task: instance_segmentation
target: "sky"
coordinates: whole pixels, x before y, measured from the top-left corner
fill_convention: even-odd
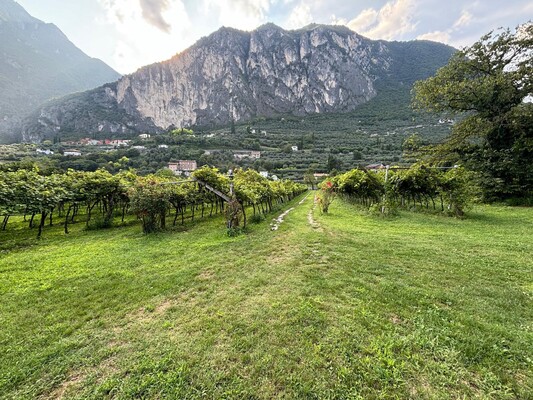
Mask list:
[[[471,45],[484,34],[501,27],[512,28],[533,19],[533,2],[529,0],[481,0],[475,1],[451,0],[179,0],[15,0],[35,18],[56,24],[73,43],[90,56],[99,58],[122,74],[131,73],[143,66],[168,59],[223,26],[246,30],[252,30],[265,23],[272,22],[286,29],[300,28],[311,23],[332,24],[342,24],[371,39],[398,40],[428,39],[445,43],[458,48]]]

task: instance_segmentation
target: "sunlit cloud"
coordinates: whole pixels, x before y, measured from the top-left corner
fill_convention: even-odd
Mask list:
[[[458,29],[470,25],[473,19],[473,15],[468,11],[467,10],[463,10],[460,16],[456,21],[453,26],[453,29]]]
[[[372,39],[380,39],[391,40],[403,38],[405,34],[412,32],[416,29],[416,23],[413,19],[416,4],[414,0],[394,0],[386,3],[379,9],[369,8],[362,11],[354,18],[349,21],[341,19],[332,22],[342,24],[359,33]]]
[[[427,40],[439,42],[444,43],[449,43],[450,41],[450,34],[449,32],[439,31],[432,31],[434,32],[429,32],[418,36],[417,39],[422,40]]]
[[[457,32],[469,26],[472,22],[474,18],[472,14],[467,10],[462,10],[460,15],[449,29],[445,30],[439,30],[425,33],[417,36],[417,39],[422,40],[428,40],[435,41],[447,44],[452,44],[462,48],[461,43],[452,43],[453,39],[451,38],[458,33]]]
[[[268,14],[271,4],[271,0],[204,0],[204,8],[207,15],[216,15],[220,25],[245,30],[251,30],[268,21]]]
[[[194,39],[189,33],[191,22],[183,4],[181,0],[140,0],[134,2],[130,0],[98,0],[106,12],[107,18],[106,22],[114,27],[118,35],[114,56],[114,65],[120,72],[127,73],[132,72],[140,65],[144,65],[167,59],[193,43]],[[166,21],[173,21],[172,25]]]
[[[171,27],[168,22],[164,19],[163,14],[169,7],[169,0],[140,0],[140,4],[143,18],[154,26],[167,33],[170,32]]]
[[[288,19],[286,24],[287,28],[292,29],[297,29],[307,25],[313,22],[313,18],[310,6],[306,2],[302,2],[294,8],[291,13]]]
[[[377,10],[370,8],[371,9],[366,9],[361,12],[357,17],[348,22],[343,23],[348,26],[353,30],[357,32],[366,32],[370,27],[376,23],[379,14]]]

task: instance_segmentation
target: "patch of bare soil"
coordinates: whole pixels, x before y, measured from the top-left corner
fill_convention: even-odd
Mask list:
[[[321,230],[321,227],[319,223],[314,219],[313,214],[314,210],[316,209],[317,203],[317,198],[315,197],[314,203],[307,216],[308,221],[312,228],[317,230]]]

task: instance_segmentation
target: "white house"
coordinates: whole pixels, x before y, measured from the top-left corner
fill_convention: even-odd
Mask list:
[[[38,154],[53,155],[54,153],[54,152],[48,149],[36,149],[36,151]]]
[[[260,171],[259,173],[262,177],[267,178],[269,177],[269,175],[268,171]]]
[[[375,164],[371,164],[366,166],[365,168],[368,170],[373,170],[375,171],[384,169],[388,168],[383,164],[381,163],[377,163]]]
[[[63,153],[64,156],[80,156],[83,154],[78,150],[68,150]]]
[[[140,134],[139,137],[141,139],[148,139],[152,136],[149,134]]]
[[[194,160],[180,160],[176,162],[170,162],[167,167],[177,175],[181,175],[190,176],[192,172],[196,170],[197,168],[197,162]]]
[[[298,146],[292,146],[292,151],[294,152],[298,152],[299,150]]]
[[[112,141],[112,144],[119,146],[128,146],[130,144],[131,140],[127,140],[117,139]]]
[[[140,150],[146,150],[146,147],[144,146],[134,146],[131,148],[135,149]]]
[[[168,149],[169,147],[169,146],[165,144],[160,144],[162,145],[158,145],[158,148],[163,149]]]
[[[244,159],[245,158],[260,159],[261,157],[261,152],[259,151],[235,151],[234,154],[234,158],[240,160]]]

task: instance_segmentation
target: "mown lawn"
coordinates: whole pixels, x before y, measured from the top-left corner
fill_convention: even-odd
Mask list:
[[[363,214],[352,206],[336,200],[327,216],[314,210],[315,227],[310,226],[308,214],[314,205],[310,196],[288,215],[278,231],[271,232],[267,221],[252,227],[247,235],[231,238],[225,235],[222,219],[214,218],[180,230],[145,236],[137,223],[103,231],[84,231],[81,223],[72,227],[70,236],[64,236],[59,226],[45,231],[43,241],[34,240],[35,233],[14,224],[0,234],[0,397],[9,399],[72,398],[269,399],[273,398],[332,399],[405,398],[533,398],[533,208],[479,207],[465,220],[410,213],[389,220]]]

